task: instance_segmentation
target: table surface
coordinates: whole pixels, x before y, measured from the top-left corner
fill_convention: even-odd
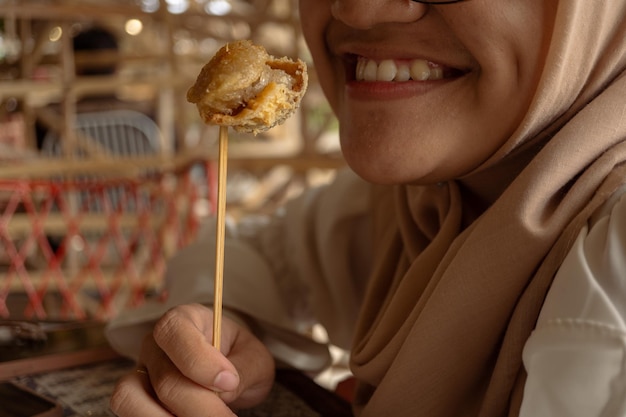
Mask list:
[[[134,363],[125,359],[117,359],[39,374],[20,376],[10,379],[15,383],[29,388],[58,402],[63,408],[65,417],[115,417],[109,409],[109,399],[116,382],[120,377],[134,368]],[[238,417],[349,417],[351,413],[349,404],[318,385],[305,375],[293,370],[277,370],[277,380],[267,400],[255,408],[238,411]]]
[[[65,417],[115,417],[109,409],[109,399],[116,383],[122,375],[132,371],[135,365],[132,361],[121,357],[110,348],[103,334],[103,323],[49,323],[37,325],[26,340],[17,339],[10,345],[4,344],[0,346],[0,380],[7,380],[36,392],[55,401],[63,407]],[[302,372],[281,367],[276,370],[276,382],[270,394],[264,403],[252,409],[240,411],[238,417],[352,417],[350,404],[334,393],[322,387]],[[19,328],[18,334],[24,336],[27,328],[23,322],[4,322],[5,330]]]

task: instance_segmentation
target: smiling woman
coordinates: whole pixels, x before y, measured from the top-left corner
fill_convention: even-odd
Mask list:
[[[413,3],[373,1],[364,11],[359,1],[333,1],[330,12],[301,1],[301,9],[307,17],[302,23],[320,78],[320,82],[340,121],[340,138],[345,158],[356,172],[368,180],[380,183],[410,182],[421,183],[437,182],[465,175],[486,159],[514,132],[525,113],[538,82],[555,11],[554,2],[532,1],[485,5],[485,2],[468,2],[458,6],[434,7]],[[407,68],[411,74],[409,82],[387,82],[394,65],[401,78],[391,81],[405,81]],[[479,19],[481,31],[477,32],[475,23]],[[318,34],[327,25],[323,39]],[[468,146],[468,138],[480,138],[474,141]]]
[[[143,396],[146,410],[167,408],[177,415],[192,415],[204,402],[215,416],[227,416],[243,402],[263,401],[258,394],[270,377],[258,340],[277,358],[292,365],[314,356],[315,348],[277,349],[271,330],[296,332],[308,323],[321,323],[328,333],[328,342],[348,350],[356,387],[352,409],[356,416],[435,417],[598,417],[622,415],[626,407],[626,290],[626,122],[626,3],[579,0],[534,0],[443,2],[416,2],[404,0],[299,0],[302,26],[321,85],[339,121],[342,151],[353,173],[345,172],[326,188],[314,190],[291,203],[264,224],[242,224],[230,243],[234,252],[229,277],[232,292],[224,297],[236,322],[225,327],[230,336],[219,353],[205,347],[211,311],[188,303],[197,299],[180,289],[193,287],[198,270],[190,266],[207,248],[190,251],[170,265],[177,305],[159,319],[138,358],[151,369],[153,391],[131,375],[121,383],[114,409],[122,416],[132,416],[137,404],[124,404],[124,398]],[[185,395],[195,403],[171,395],[170,380],[186,383]],[[210,389],[218,389],[220,397],[209,395]]]

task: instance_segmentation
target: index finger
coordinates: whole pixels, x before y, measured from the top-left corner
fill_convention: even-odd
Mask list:
[[[153,336],[155,341],[180,371],[184,375],[195,382],[208,388],[222,390],[234,390],[239,383],[237,371],[234,366],[224,355],[228,353],[229,343],[225,333],[222,343],[223,354],[211,345],[213,312],[207,307],[200,305],[186,305],[176,307],[165,313],[155,326]]]

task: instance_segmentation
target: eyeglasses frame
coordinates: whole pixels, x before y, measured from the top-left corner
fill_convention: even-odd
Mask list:
[[[418,3],[436,5],[450,4],[463,2],[468,0],[444,0],[440,1],[434,0],[411,0]]]

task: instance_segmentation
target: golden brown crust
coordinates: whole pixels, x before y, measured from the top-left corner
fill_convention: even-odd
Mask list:
[[[288,58],[276,58],[268,54],[263,47],[255,45],[249,40],[231,42],[221,48],[218,52],[202,69],[195,83],[187,92],[187,100],[197,105],[199,113],[206,123],[233,127],[237,131],[257,134],[284,122],[298,107],[308,85],[308,77],[306,65],[300,60],[294,61]]]

